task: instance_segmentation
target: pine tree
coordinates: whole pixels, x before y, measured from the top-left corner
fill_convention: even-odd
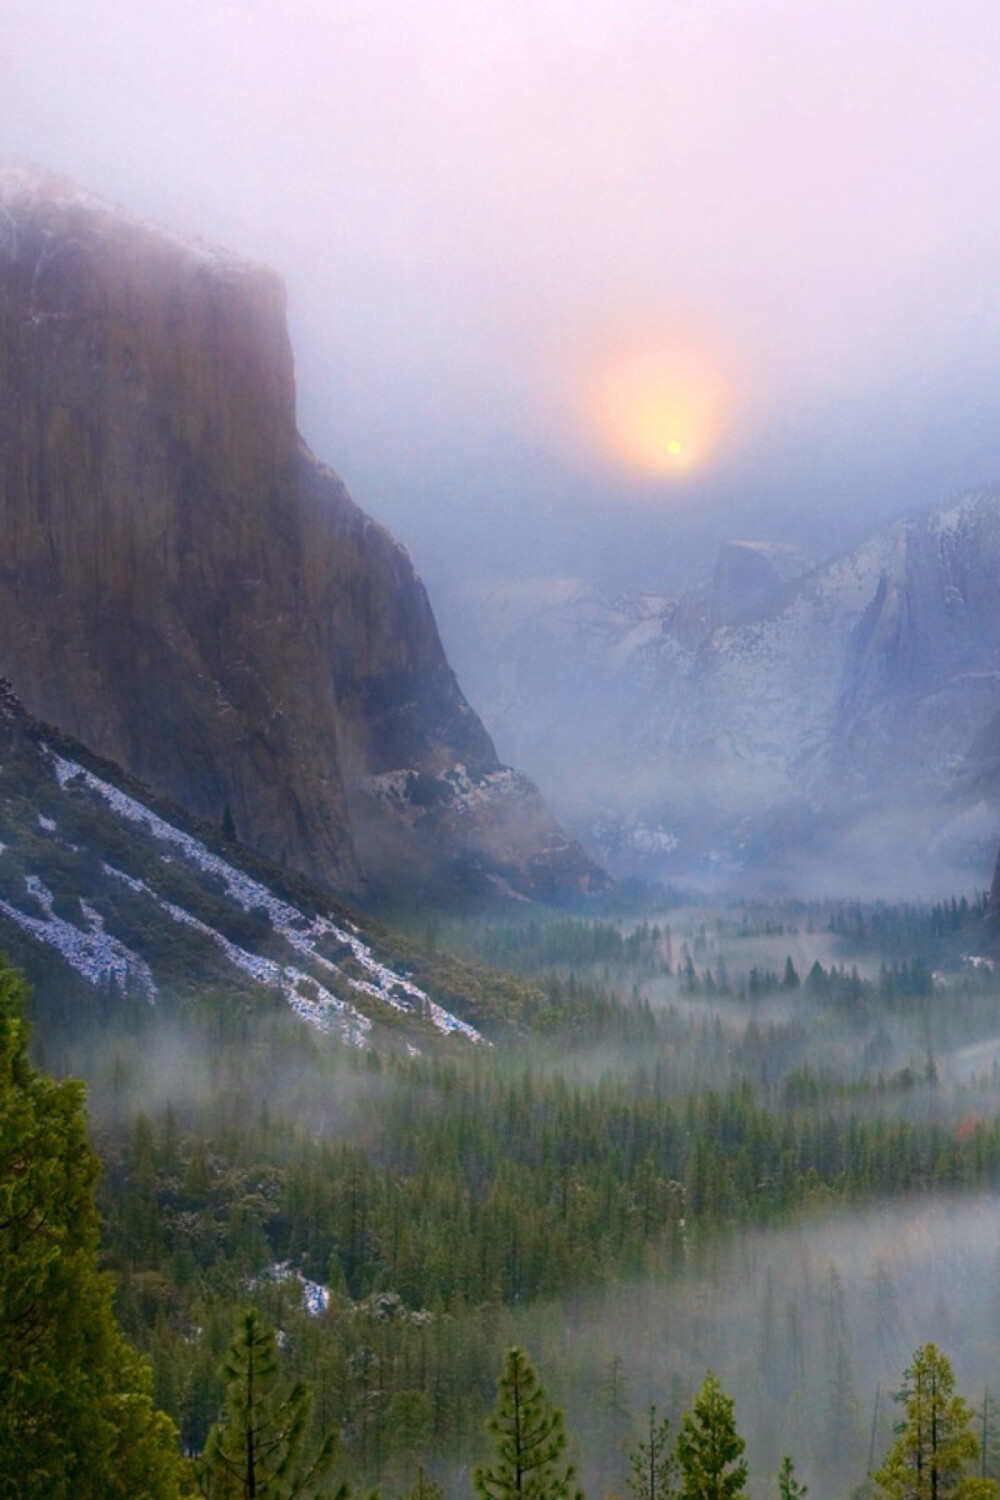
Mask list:
[[[669,1422],[666,1417],[656,1421],[656,1406],[650,1405],[646,1442],[640,1442],[630,1458],[628,1484],[633,1500],[671,1500],[676,1494],[677,1460],[669,1443]]]
[[[797,1479],[794,1468],[794,1463],[788,1454],[783,1456],[778,1475],[778,1486],[780,1500],[805,1500],[809,1487]]]
[[[841,1467],[861,1460],[861,1436],[858,1423],[859,1413],[851,1360],[844,1341],[838,1340],[835,1366],[829,1376],[829,1392],[825,1407],[825,1418],[828,1461],[835,1467]]]
[[[328,1435],[311,1464],[303,1459],[302,1450],[311,1404],[310,1392],[303,1381],[285,1388],[273,1330],[263,1325],[253,1309],[243,1314],[221,1369],[226,1391],[223,1415],[210,1432],[197,1471],[202,1494],[209,1500],[283,1500],[317,1493],[312,1487],[327,1474],[335,1457],[336,1436]],[[346,1500],[346,1485],[337,1492],[340,1500]]]
[[[602,1451],[601,1476],[604,1490],[617,1483],[622,1470],[627,1467],[628,1455],[632,1446],[634,1424],[628,1401],[628,1381],[621,1356],[616,1353],[608,1363],[602,1375],[600,1390],[600,1405],[605,1436],[601,1445]]]
[[[904,1418],[896,1427],[897,1437],[873,1479],[891,1500],[948,1500],[952,1497],[986,1496],[997,1493],[996,1482],[967,1473],[979,1453],[979,1443],[972,1427],[974,1410],[955,1390],[954,1376],[948,1359],[931,1343],[916,1351],[904,1377],[905,1384],[895,1399],[903,1404]]]
[[[422,1474],[424,1451],[433,1433],[433,1405],[426,1390],[404,1389],[395,1393],[388,1402],[386,1413],[386,1429],[391,1458],[384,1475],[385,1480],[394,1487],[403,1488],[412,1476],[415,1465]]]
[[[902,1317],[899,1299],[892,1276],[884,1262],[880,1259],[875,1266],[870,1287],[870,1300],[880,1356],[887,1364],[894,1354],[900,1354],[904,1351]]]
[[[549,1404],[528,1356],[516,1346],[506,1352],[498,1385],[497,1403],[486,1425],[494,1440],[494,1464],[479,1467],[474,1472],[473,1483],[480,1500],[583,1500],[574,1483],[575,1471],[572,1465],[562,1465],[560,1461],[567,1442],[561,1410]]]
[[[732,1399],[725,1395],[716,1376],[709,1371],[693,1403],[692,1410],[683,1414],[677,1444],[683,1500],[732,1500],[743,1495],[747,1477],[747,1466],[742,1457],[746,1444],[735,1425]]]
[[[411,1487],[400,1496],[400,1500],[443,1500],[443,1487],[429,1476],[421,1463],[418,1468],[417,1475]]]
[[[998,1402],[987,1387],[984,1391],[982,1405],[977,1416],[977,1424],[979,1428],[980,1446],[979,1473],[983,1477],[997,1478],[1000,1473],[1000,1429],[997,1422]]]
[[[22,1016],[26,990],[19,976],[0,965],[0,1496],[29,1500],[170,1500],[181,1493],[183,1470],[171,1421],[152,1406],[149,1367],[127,1346],[113,1319],[110,1281],[96,1270],[98,1219],[92,1194],[99,1164],[86,1139],[81,1085],[71,1081],[55,1082],[32,1067],[27,1056],[28,1028]]]

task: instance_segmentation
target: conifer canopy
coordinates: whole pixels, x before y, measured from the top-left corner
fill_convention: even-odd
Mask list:
[[[110,1280],[96,1270],[98,1219],[92,1194],[99,1164],[86,1139],[82,1086],[74,1081],[54,1081],[31,1066],[27,1055],[28,1028],[24,1018],[25,986],[19,975],[0,965],[0,1496],[31,1500],[171,1500],[181,1493],[183,1467],[172,1422],[152,1406],[149,1368],[122,1338],[112,1315]]]

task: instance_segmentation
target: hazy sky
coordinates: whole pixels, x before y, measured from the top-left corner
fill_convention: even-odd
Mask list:
[[[36,160],[137,211],[273,264],[288,284],[303,434],[407,544],[434,590],[450,573],[571,572],[653,588],[702,572],[719,538],[741,534],[793,539],[823,553],[885,517],[1000,478],[1000,23],[985,0],[431,0],[0,0],[0,152]]]

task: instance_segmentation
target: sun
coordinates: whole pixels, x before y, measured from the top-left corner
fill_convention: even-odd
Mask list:
[[[715,447],[723,431],[728,403],[726,385],[720,366],[688,341],[672,340],[657,346],[619,350],[598,362],[598,374],[590,389],[589,415],[602,446],[630,466],[652,474],[665,475],[690,470],[705,461]]]

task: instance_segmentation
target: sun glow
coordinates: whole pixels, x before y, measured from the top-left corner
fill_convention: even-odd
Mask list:
[[[703,462],[716,446],[724,425],[728,400],[725,381],[718,368],[700,352],[677,344],[620,354],[606,360],[592,388],[589,409],[603,444],[628,465],[659,475],[685,471]]]

